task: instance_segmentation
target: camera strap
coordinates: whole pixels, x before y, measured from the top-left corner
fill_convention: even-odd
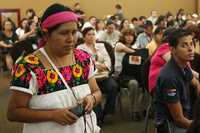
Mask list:
[[[46,58],[53,68],[59,76],[64,84],[66,88],[71,90],[73,95],[75,99],[78,103],[79,105],[80,103],[80,102],[76,96],[75,93],[71,87],[69,87],[69,86],[64,78],[58,69],[54,64],[47,54],[44,48],[41,48],[39,49],[40,51]]]
[[[57,73],[61,79],[64,84],[66,88],[71,90],[74,97],[78,104],[80,104],[80,102],[76,96],[75,93],[72,88],[70,88],[66,81],[58,69],[54,64],[47,54],[44,48],[41,48],[39,49],[41,53],[45,56],[53,68]],[[85,125],[84,133],[87,133],[87,128],[86,130],[87,124],[86,126],[87,122],[85,114],[83,117],[84,121],[84,127]],[[92,125],[93,126],[93,122],[91,117],[91,113],[90,116],[90,117]],[[94,133],[94,126],[93,128],[92,126],[92,128]]]

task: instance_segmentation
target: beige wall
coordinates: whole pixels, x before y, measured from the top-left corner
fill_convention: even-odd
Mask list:
[[[86,12],[87,16],[89,16],[94,15],[100,18],[104,17],[108,14],[113,14],[115,10],[114,9],[114,5],[118,3],[122,5],[124,9],[124,13],[127,18],[130,18],[134,16],[139,17],[137,16],[144,15],[149,15],[149,12],[153,9],[158,10],[160,14],[167,13],[165,12],[170,11],[175,14],[179,8],[183,8],[188,12],[194,12],[196,7],[195,4],[195,0],[79,0],[81,4],[82,9]],[[0,0],[0,8],[20,8],[22,17],[24,17],[25,11],[27,8],[31,8],[35,9],[38,15],[42,14],[42,13],[49,4],[56,2],[58,2],[71,6],[76,2],[79,1],[77,0]]]

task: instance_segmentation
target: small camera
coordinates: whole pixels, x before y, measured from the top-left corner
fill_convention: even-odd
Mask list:
[[[82,104],[79,104],[75,107],[70,109],[69,111],[70,111],[76,115],[76,116],[80,117],[84,115],[85,114],[85,110]]]

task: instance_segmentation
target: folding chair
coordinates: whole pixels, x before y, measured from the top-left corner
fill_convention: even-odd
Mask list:
[[[119,80],[126,81],[132,80],[135,79],[138,83],[140,88],[142,83],[141,71],[141,67],[144,62],[148,57],[148,50],[146,49],[136,49],[135,52],[128,54],[125,55],[122,62],[122,71],[120,75],[119,76]],[[132,96],[130,91],[127,86],[121,85],[122,87],[120,89],[119,97],[120,111],[123,117],[123,109],[122,105],[124,97],[127,97],[128,107],[128,113],[131,113],[131,116],[133,112],[133,108],[132,103],[133,103],[132,99]]]

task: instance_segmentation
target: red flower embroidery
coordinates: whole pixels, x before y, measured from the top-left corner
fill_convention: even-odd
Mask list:
[[[71,71],[70,67],[67,67],[63,68],[61,72],[66,81],[70,81],[72,77],[71,74],[72,71]]]
[[[37,75],[37,79],[39,90],[43,89],[43,88],[45,84],[47,79],[45,74],[43,70],[44,69],[38,68],[34,70]]]

